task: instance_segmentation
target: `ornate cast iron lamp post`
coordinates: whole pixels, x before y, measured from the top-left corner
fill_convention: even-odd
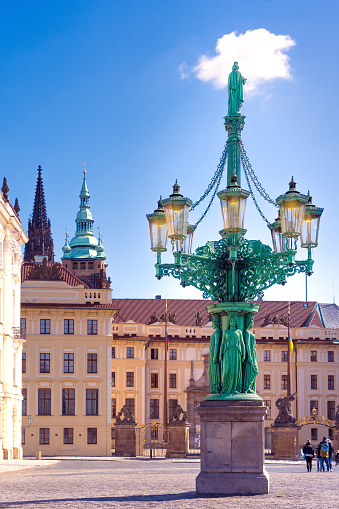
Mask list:
[[[179,280],[183,287],[191,285],[202,291],[204,296],[217,302],[206,307],[212,316],[215,331],[211,338],[209,369],[212,391],[205,401],[216,404],[219,400],[221,413],[223,405],[234,403],[234,412],[240,412],[239,405],[262,405],[262,400],[256,393],[255,381],[258,373],[255,338],[252,332],[254,314],[260,309],[254,299],[263,297],[263,291],[276,283],[284,285],[287,277],[299,272],[312,275],[313,263],[311,249],[318,244],[319,221],[323,210],[312,205],[310,196],[302,195],[296,188],[296,184],[292,176],[288,191],[274,200],[270,198],[255,175],[245,151],[241,138],[245,117],[241,115],[240,109],[243,102],[243,87],[245,80],[240,73],[236,62],[229,76],[228,85],[228,114],[225,118],[225,127],[228,133],[228,138],[219,164],[211,182],[201,198],[195,203],[181,194],[177,180],[170,197],[158,203],[158,209],[147,217],[150,227],[151,249],[157,253],[156,274],[157,279],[170,275]],[[223,223],[220,240],[208,242],[192,254],[192,238],[194,231],[209,209],[216,194],[220,198]],[[259,240],[246,240],[244,225],[246,203],[250,194],[259,213],[272,232],[273,250]],[[271,224],[261,211],[254,194],[253,187],[267,201],[279,209],[278,218]],[[188,223],[189,213],[211,193],[211,198],[206,210],[193,228]],[[171,242],[175,263],[162,263],[161,255],[167,248],[167,235]],[[300,237],[302,247],[308,250],[307,260],[296,260],[297,242]],[[218,191],[227,161],[227,188],[219,192]],[[241,188],[241,164],[245,175],[248,191]],[[202,488],[201,478],[198,493],[218,493]],[[265,492],[266,486],[248,493]],[[204,409],[200,407],[202,421],[209,418],[203,417]],[[258,409],[258,423],[262,417]],[[202,475],[204,462],[202,453]]]

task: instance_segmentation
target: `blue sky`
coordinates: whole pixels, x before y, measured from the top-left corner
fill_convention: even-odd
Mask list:
[[[208,185],[218,163],[226,138],[223,119],[227,112],[227,88],[217,88],[212,80],[202,81],[194,70],[202,56],[213,60],[218,39],[233,32],[238,35],[263,29],[277,36],[288,36],[295,44],[282,52],[290,78],[274,78],[273,63],[267,59],[270,79],[256,82],[254,93],[247,93],[242,111],[246,118],[243,140],[253,167],[266,190],[274,198],[286,191],[292,174],[301,193],[310,189],[315,205],[326,207],[321,221],[320,244],[314,251],[314,274],[309,280],[309,300],[333,302],[333,277],[338,300],[339,286],[337,255],[339,249],[337,215],[338,171],[335,150],[338,145],[338,38],[337,31],[338,5],[336,1],[255,0],[241,1],[100,1],[73,1],[0,2],[0,160],[1,176],[7,176],[11,202],[18,196],[24,229],[32,211],[38,164],[42,165],[48,216],[51,220],[57,261],[61,257],[66,227],[73,237],[85,159],[95,231],[101,230],[115,297],[153,297],[157,294],[171,298],[197,298],[202,294],[191,288],[182,289],[171,277],[158,281],[154,277],[155,258],[149,247],[148,226],[145,215],[153,211],[160,194],[167,197],[177,177],[184,195],[195,201]],[[220,206],[217,200],[196,233],[194,247],[219,238],[218,232],[222,227]],[[294,276],[286,287],[276,286],[266,292],[266,298],[300,300],[305,298],[305,276]],[[270,244],[269,232],[253,206],[249,204],[246,217],[247,238],[258,238]],[[253,47],[242,47],[243,64],[232,44],[225,55],[232,61],[238,58],[240,70],[249,69]],[[266,55],[259,46],[254,54],[262,73],[265,68]],[[265,213],[273,222],[276,209],[263,206]],[[195,223],[202,207],[190,217]],[[304,256],[305,250],[299,249],[298,259]],[[171,262],[171,253],[163,259]]]

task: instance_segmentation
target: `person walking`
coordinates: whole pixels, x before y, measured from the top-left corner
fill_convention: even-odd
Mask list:
[[[329,462],[329,448],[330,450],[329,444],[326,437],[324,436],[322,441],[319,444],[318,449],[320,456],[320,471],[326,472],[325,471],[325,464],[326,462],[327,471],[330,471]]]
[[[305,455],[307,470],[307,472],[311,472],[312,470],[312,462],[314,455],[314,448],[311,443],[310,440],[307,440],[303,447],[303,454]]]
[[[329,449],[329,468],[332,473],[332,459],[334,451],[334,448],[332,443],[330,439],[328,439]]]

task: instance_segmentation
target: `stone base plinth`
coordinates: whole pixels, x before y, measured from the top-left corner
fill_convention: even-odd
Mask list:
[[[263,420],[266,413],[266,408],[261,401],[230,401],[203,401],[197,410],[200,416],[201,428],[201,471],[196,480],[196,492],[198,496],[251,495],[269,493],[269,479],[264,467],[264,424]]]
[[[124,423],[120,424],[116,424],[115,429],[115,456],[132,457],[136,457],[136,424],[132,423]]]
[[[300,427],[296,426],[285,427],[281,426],[272,426],[271,448],[274,459],[290,459],[295,460],[299,459],[299,435]]]
[[[186,457],[187,450],[188,446],[189,432],[189,425],[182,423],[173,423],[168,425],[167,429],[168,435],[168,441],[166,453],[166,458],[182,458]]]

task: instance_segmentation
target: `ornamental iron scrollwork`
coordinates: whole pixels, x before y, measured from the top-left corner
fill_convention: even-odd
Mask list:
[[[326,426],[330,428],[334,427],[336,423],[333,421],[324,417],[325,416],[320,416],[315,408],[313,406],[311,413],[305,417],[295,422],[296,426],[302,426],[310,424],[317,424]]]

